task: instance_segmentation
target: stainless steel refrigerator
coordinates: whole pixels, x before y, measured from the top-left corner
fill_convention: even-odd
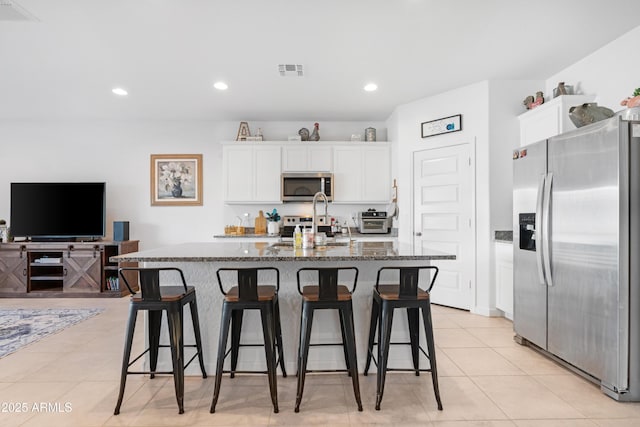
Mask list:
[[[640,114],[637,109],[631,109],[609,119],[524,147],[514,152],[514,216],[514,327],[517,341],[535,346],[600,384],[603,392],[617,400],[640,401]]]

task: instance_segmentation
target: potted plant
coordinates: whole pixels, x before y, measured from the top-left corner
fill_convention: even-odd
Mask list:
[[[269,235],[278,235],[280,231],[279,228],[279,224],[280,216],[277,212],[277,209],[274,208],[271,213],[267,212],[266,214],[268,223],[267,224],[267,231]]]
[[[634,92],[632,97],[629,97],[621,101],[620,105],[630,108],[636,107],[640,106],[640,88],[636,88]]]
[[[0,219],[0,243],[6,243],[9,241],[8,230],[5,219]]]

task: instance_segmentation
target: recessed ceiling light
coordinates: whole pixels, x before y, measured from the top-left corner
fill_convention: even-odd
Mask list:
[[[125,89],[119,87],[115,87],[117,88],[112,89],[112,92],[117,95],[121,96],[125,96],[129,94],[128,93]]]
[[[228,89],[228,85],[225,83],[221,81],[218,81],[220,82],[216,82],[213,86],[215,86],[213,87],[219,90],[226,90]]]
[[[375,83],[370,83],[365,86],[364,85],[364,90],[370,92],[377,90],[378,87],[377,86]]]

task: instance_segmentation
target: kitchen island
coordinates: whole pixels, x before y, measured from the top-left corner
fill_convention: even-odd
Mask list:
[[[145,266],[170,266],[182,269],[189,285],[196,286],[205,362],[208,372],[214,372],[223,295],[219,291],[215,272],[220,267],[245,267],[271,266],[280,269],[281,286],[279,294],[285,362],[288,372],[296,372],[295,365],[300,321],[301,299],[297,291],[296,273],[299,268],[314,266],[356,266],[359,270],[358,284],[353,299],[359,370],[364,367],[371,306],[371,295],[378,269],[383,266],[428,265],[434,261],[455,259],[455,255],[447,254],[432,250],[414,250],[411,246],[396,242],[380,242],[372,241],[347,243],[331,242],[325,248],[307,249],[294,249],[289,242],[219,242],[187,243],[163,247],[112,257],[112,261],[140,262]],[[312,342],[336,343],[341,340],[338,314],[332,311],[322,311],[316,314],[312,334]],[[341,347],[323,347],[313,348],[309,354],[308,369],[344,369],[344,355]],[[243,347],[240,351],[238,370],[266,370],[263,348],[259,347]],[[244,315],[241,343],[262,343],[262,333],[258,311],[249,311]],[[390,366],[394,366],[394,359],[400,359],[396,366],[407,366],[411,359],[408,346],[395,346],[390,353]],[[394,323],[393,340],[409,341],[407,323],[400,320]],[[161,354],[158,364],[158,370],[171,369],[169,354]],[[192,342],[191,321],[185,321],[185,342]],[[187,368],[187,374],[198,375],[197,363]],[[430,279],[426,273],[421,279],[423,289],[428,286]],[[404,312],[398,312],[397,317],[406,316]],[[164,343],[169,341],[164,335]]]

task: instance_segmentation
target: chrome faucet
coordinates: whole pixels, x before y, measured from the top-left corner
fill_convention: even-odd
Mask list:
[[[328,215],[328,199],[326,195],[322,192],[317,192],[313,197],[313,203],[312,201],[313,206],[312,227],[314,233],[314,237],[317,233],[316,212],[316,203],[319,198],[323,198],[324,202],[324,216],[326,222]]]
[[[350,232],[350,227],[347,222],[344,223],[346,224],[349,237],[349,246],[353,246],[355,242],[355,241],[352,237],[351,230]]]

